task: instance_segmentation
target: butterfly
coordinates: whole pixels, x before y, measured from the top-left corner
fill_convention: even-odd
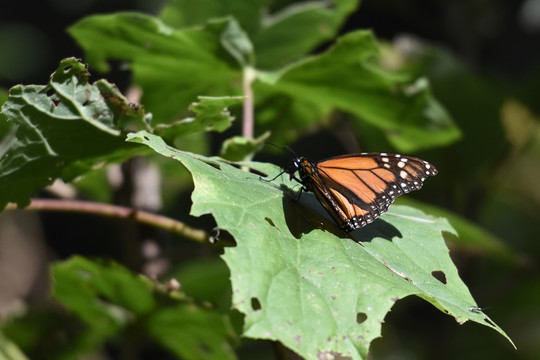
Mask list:
[[[362,153],[338,156],[315,162],[303,157],[296,157],[283,171],[280,175],[286,173],[293,179],[302,184],[302,191],[312,191],[318,200],[339,226],[347,233],[360,228],[372,222],[387,211],[392,202],[399,196],[421,188],[426,178],[437,174],[437,169],[427,161],[414,157],[389,153]],[[299,178],[294,174],[299,173]]]

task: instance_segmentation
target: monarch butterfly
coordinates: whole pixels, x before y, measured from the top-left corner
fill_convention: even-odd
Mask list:
[[[347,233],[367,225],[386,212],[390,205],[398,196],[421,188],[426,177],[437,174],[437,169],[430,163],[418,158],[398,154],[384,153],[361,153],[338,156],[317,162],[311,161],[304,157],[296,157],[284,170],[281,174],[285,173],[289,174],[291,180],[295,180],[302,184],[302,190],[313,192],[318,200],[341,228]],[[299,173],[300,179],[295,176],[295,172]]]

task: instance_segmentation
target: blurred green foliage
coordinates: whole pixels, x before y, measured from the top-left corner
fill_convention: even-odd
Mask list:
[[[540,139],[539,124],[540,54],[530,44],[539,42],[532,11],[523,22],[530,2],[434,2],[429,5],[390,0],[376,1],[335,0],[330,2],[252,1],[204,1],[204,6],[193,6],[193,2],[177,0],[166,5],[157,17],[133,11],[81,17],[67,30],[83,50],[91,73],[113,71],[107,77],[130,71],[129,85],[142,89],[141,103],[154,118],[121,123],[124,100],[106,105],[121,111],[108,117],[76,123],[75,128],[95,127],[92,137],[82,130],[70,141],[80,145],[76,152],[54,151],[55,167],[43,163],[20,177],[7,159],[14,153],[41,162],[28,145],[55,151],[54,136],[62,137],[62,131],[51,134],[47,119],[61,117],[40,110],[39,94],[14,108],[3,108],[0,129],[0,183],[11,186],[0,190],[0,200],[25,203],[33,192],[59,176],[72,181],[83,198],[120,203],[122,189],[111,186],[110,171],[103,165],[120,162],[134,154],[118,135],[135,130],[162,129],[171,146],[201,154],[218,154],[235,161],[253,158],[265,139],[316,159],[345,152],[364,151],[414,152],[436,165],[440,172],[406,203],[435,216],[445,216],[459,235],[444,234],[455,264],[477,303],[517,343],[517,351],[496,334],[474,325],[459,326],[420,300],[400,300],[383,320],[382,337],[374,342],[369,357],[412,359],[450,358],[537,359],[540,355],[539,257],[540,209]],[[80,226],[62,220],[63,235],[51,232],[52,224],[43,218],[49,246],[62,256],[87,255],[85,245],[97,246],[88,253],[115,258],[132,271],[111,263],[75,258],[53,265],[55,296],[70,312],[59,311],[49,300],[30,304],[21,315],[10,311],[3,321],[0,349],[8,359],[24,359],[17,346],[31,357],[73,358],[82,353],[99,352],[103,343],[116,352],[152,356],[160,346],[182,358],[227,357],[253,358],[269,351],[267,342],[236,338],[242,331],[243,317],[231,308],[230,272],[211,246],[199,246],[164,233],[152,233],[166,252],[157,258],[129,257],[143,247],[138,239],[148,237],[147,230],[118,226],[92,229],[86,242]],[[192,186],[189,174],[174,162],[152,157],[148,159],[161,173],[161,212],[208,230],[215,225],[206,218],[196,219],[188,215]],[[246,86],[242,82],[247,68],[257,73],[251,85],[255,94],[254,139],[239,138],[244,118],[239,105]],[[176,276],[183,288],[170,292],[165,286],[134,275],[164,261],[168,270],[159,272],[162,281]],[[23,68],[40,68],[12,60],[22,52],[9,50],[0,61],[2,80],[10,79]],[[210,97],[210,121],[225,125],[217,128],[207,122],[192,124],[199,115],[188,108],[202,96]],[[137,298],[154,299],[131,306],[120,291],[125,282],[136,283]],[[62,95],[62,114],[77,114],[77,97],[85,92]],[[79,312],[58,290],[63,288],[81,296]],[[202,328],[213,328],[211,343],[194,336]],[[267,146],[258,158],[277,160],[274,149]],[[86,274],[104,274],[100,282],[93,283]],[[187,320],[194,327],[185,333],[177,332]],[[411,33],[386,41],[380,39],[404,31]],[[91,89],[104,96],[113,90],[96,87]],[[113,331],[95,330],[108,324],[116,324]],[[123,165],[123,175],[129,179],[130,162]],[[64,235],[70,246],[53,242]],[[44,98],[51,95],[46,86],[41,89]],[[16,138],[23,153],[12,147]],[[183,134],[182,126],[190,128],[191,135]],[[93,316],[80,312],[95,309]],[[99,114],[99,101],[92,110]],[[224,241],[226,232],[216,236]]]

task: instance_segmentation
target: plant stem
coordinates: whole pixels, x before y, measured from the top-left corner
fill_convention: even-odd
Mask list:
[[[209,243],[209,234],[203,230],[192,228],[181,222],[168,217],[131,208],[120,206],[93,202],[74,200],[40,199],[32,199],[30,205],[25,208],[25,210],[38,211],[60,211],[93,214],[115,218],[128,219],[132,219],[140,223],[163,229],[180,235],[194,241],[201,243]],[[17,209],[15,205],[11,204],[6,207],[6,210],[12,210]]]
[[[255,79],[256,74],[254,69],[248,66],[244,69],[243,76],[243,94],[245,98],[243,105],[243,126],[242,133],[243,137],[248,138],[253,138],[254,134],[254,108],[253,93],[252,84]]]

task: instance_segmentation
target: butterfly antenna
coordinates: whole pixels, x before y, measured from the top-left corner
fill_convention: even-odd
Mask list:
[[[270,145],[274,147],[283,151],[286,151],[290,153],[296,157],[298,157],[298,155],[288,146],[280,146],[270,142],[265,142],[264,145]]]
[[[275,147],[283,151],[287,151],[292,154],[295,158],[298,158],[298,156],[290,147],[286,146],[279,146],[273,143],[269,142],[265,142],[264,145],[270,145]],[[266,179],[261,176],[260,175],[260,180],[266,181],[267,182],[271,182],[273,181],[285,173],[291,173],[286,169],[282,171],[273,178],[271,179]],[[295,178],[297,181],[301,183],[301,181],[296,178]]]

